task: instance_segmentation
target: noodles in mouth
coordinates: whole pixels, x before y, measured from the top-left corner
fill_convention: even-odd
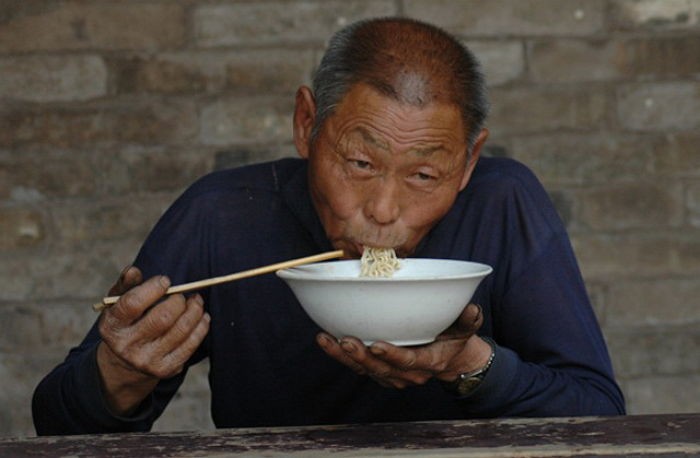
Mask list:
[[[360,277],[392,277],[394,272],[400,268],[400,263],[393,248],[381,248],[365,247],[360,261],[361,265]]]

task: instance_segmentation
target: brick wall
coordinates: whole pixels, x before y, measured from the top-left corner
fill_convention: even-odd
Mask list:
[[[398,14],[425,19],[446,27],[472,46],[485,65],[493,101],[488,154],[510,156],[528,163],[546,184],[569,230],[632,413],[700,411],[700,148],[700,0],[353,0],[349,1],[105,0],[86,1],[4,0],[0,2],[0,382],[0,435],[34,434],[29,412],[30,395],[38,380],[80,340],[95,318],[90,308],[130,260],[158,215],[189,182],[212,169],[294,154],[290,126],[294,89],[307,81],[329,35],[341,25],[363,17]],[[161,429],[210,428],[205,366],[196,368],[156,428]]]

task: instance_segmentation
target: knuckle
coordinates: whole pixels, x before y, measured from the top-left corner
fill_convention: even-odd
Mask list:
[[[410,369],[414,368],[417,362],[417,358],[415,354],[416,353],[410,352],[407,356],[402,365],[405,369]]]
[[[119,301],[121,306],[130,311],[140,309],[140,299],[135,292],[128,292],[120,297]]]

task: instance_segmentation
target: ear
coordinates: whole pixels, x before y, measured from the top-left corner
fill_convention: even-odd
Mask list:
[[[470,179],[479,157],[483,146],[487,139],[489,135],[489,130],[485,128],[479,133],[472,149],[471,154],[469,157],[469,161],[466,165],[464,175],[460,184],[460,191],[464,189],[468,183]]]
[[[294,116],[293,117],[293,134],[295,146],[300,157],[304,158],[308,158],[311,145],[311,132],[314,124],[316,111],[315,100],[312,92],[310,88],[306,86],[301,86],[296,92]]]

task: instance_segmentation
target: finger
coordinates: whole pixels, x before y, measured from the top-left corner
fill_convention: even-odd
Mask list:
[[[169,354],[186,342],[190,335],[201,321],[204,314],[203,300],[200,295],[196,295],[187,299],[184,303],[184,307],[179,315],[166,332],[156,339],[155,344],[157,344],[163,354]]]
[[[123,322],[134,322],[143,316],[145,311],[154,305],[159,299],[163,297],[170,285],[170,280],[165,276],[155,276],[124,293],[114,305],[106,311],[112,316]]]
[[[393,375],[394,369],[391,365],[382,360],[375,357],[369,350],[359,339],[352,337],[344,337],[340,342],[340,347],[347,357],[351,359],[356,364],[362,367],[364,373],[371,374],[375,377],[383,379],[387,379]]]
[[[326,333],[320,332],[316,338],[317,343],[325,353],[342,364],[348,367],[359,375],[365,375],[366,373],[365,369],[351,358],[347,354],[341,347],[338,340]]]
[[[109,296],[119,295],[123,294],[130,289],[143,282],[142,273],[136,266],[127,266],[122,271],[118,279],[108,292]]]
[[[194,354],[208,334],[211,320],[210,315],[203,312],[203,302],[200,298],[188,301],[188,310],[179,321],[189,321],[194,317],[198,317],[192,324],[192,326],[187,330],[183,340],[174,348],[161,359],[163,366],[162,373],[157,374],[162,378],[171,377],[182,371],[186,362]],[[183,327],[175,326],[175,328],[186,329]]]
[[[418,347],[398,347],[385,342],[375,342],[369,349],[373,356],[382,361],[394,369],[392,376],[397,377],[412,384],[424,384],[435,373],[440,372],[446,364],[446,358],[440,358],[443,354],[447,356],[447,353],[443,349],[444,344],[436,343]]]
[[[470,303],[465,309],[458,319],[458,326],[466,332],[472,334],[482,326],[484,318],[482,307],[478,304]]]
[[[456,321],[446,330],[438,336],[436,340],[459,339],[464,339],[469,337],[477,332],[483,324],[484,318],[483,310],[480,305],[471,303],[467,305]]]
[[[174,327],[176,323],[185,312],[187,308],[186,299],[182,294],[173,294],[165,298],[152,307],[134,326],[137,332],[141,337],[142,342],[147,343],[159,341]]]

